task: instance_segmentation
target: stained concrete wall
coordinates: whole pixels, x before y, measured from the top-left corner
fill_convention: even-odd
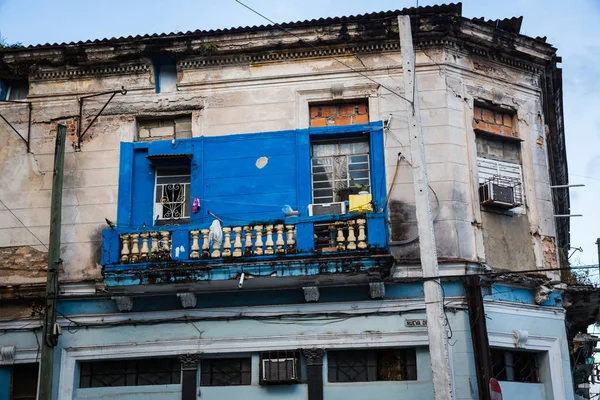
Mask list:
[[[418,257],[412,174],[407,160],[411,160],[406,116],[407,103],[387,90],[353,73],[332,59],[324,57],[257,64],[234,64],[215,67],[179,68],[177,92],[156,95],[151,69],[110,75],[31,82],[29,100],[33,102],[33,120],[31,136],[31,154],[26,153],[24,144],[4,123],[0,127],[0,139],[8,144],[0,150],[0,246],[32,246],[35,250],[47,251],[55,128],[57,123],[67,123],[69,134],[65,164],[61,254],[64,261],[63,281],[100,280],[100,230],[105,227],[104,218],[116,220],[119,143],[136,138],[136,118],[191,114],[193,136],[210,136],[301,128],[308,126],[308,102],[332,100],[331,85],[344,84],[344,98],[369,98],[370,121],[392,119],[385,139],[387,188],[391,187],[390,206],[393,252],[399,263],[414,262]],[[492,62],[475,61],[456,50],[429,51],[417,54],[419,91],[428,170],[433,197],[438,256],[450,260],[484,261],[492,266],[515,269],[541,268],[552,263],[552,249],[542,245],[554,236],[551,198],[538,76]],[[475,142],[471,125],[473,102],[481,97],[518,106],[526,196],[526,212],[511,234],[502,228],[508,224],[484,216],[478,204]],[[122,85],[130,91],[126,96],[118,95],[87,133],[80,152],[74,146],[78,96],[102,90],[116,90]],[[353,68],[364,68],[372,78],[403,95],[399,51],[340,57]],[[21,132],[26,129],[26,113],[17,106],[3,106],[11,109],[4,112]],[[6,282],[36,282],[45,279],[37,271],[16,271]],[[85,102],[83,127],[102,106],[106,98],[98,97]],[[491,251],[497,244],[491,239],[500,236],[510,242],[505,246],[510,252]],[[407,158],[398,163],[399,151]],[[527,253],[527,257],[512,256]]]

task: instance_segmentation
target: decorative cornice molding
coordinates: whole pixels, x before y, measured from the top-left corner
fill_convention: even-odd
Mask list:
[[[116,297],[112,297],[112,298],[116,303],[118,310],[122,312],[126,311],[130,311],[133,307],[133,300],[131,297],[123,296],[114,296]]]
[[[313,286],[311,287],[303,287],[304,297],[306,302],[318,302],[318,301],[320,297],[320,293],[318,287]]]
[[[189,353],[187,354],[179,355],[179,361],[180,359],[182,369],[187,370],[196,370],[197,368],[197,363],[199,362],[200,358],[200,354],[196,353]]]
[[[196,306],[197,302],[197,298],[195,294],[193,293],[178,293],[177,296],[179,297],[181,304],[183,308],[192,308]]]
[[[123,64],[82,69],[55,70],[53,71],[40,71],[34,74],[32,80],[36,81],[51,80],[55,80],[103,75],[122,75],[139,74],[148,72],[150,67],[147,63],[137,63],[135,64]]]
[[[307,366],[322,365],[323,363],[323,358],[325,354],[325,350],[321,348],[310,348],[302,350],[304,358],[305,358]]]

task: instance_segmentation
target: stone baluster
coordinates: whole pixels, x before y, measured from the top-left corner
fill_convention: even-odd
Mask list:
[[[198,259],[200,256],[199,249],[200,251],[199,241],[199,237],[200,231],[198,230],[191,230],[190,233],[192,240],[191,250],[189,258],[192,259]]]
[[[362,250],[367,248],[367,237],[365,232],[365,228],[366,220],[364,219],[359,219],[355,221],[358,225],[359,232],[358,237],[358,242],[357,247]]]
[[[286,251],[289,255],[290,254],[296,253],[295,231],[295,225],[286,225],[285,227],[287,231],[287,247]]]
[[[273,255],[274,253],[274,244],[272,236],[273,230],[273,225],[267,225],[266,228],[266,243],[265,241],[266,248],[264,252],[265,255]]]
[[[244,256],[248,256],[252,255],[252,227],[246,225],[243,229],[245,233],[244,252]]]
[[[145,262],[148,261],[149,251],[149,234],[146,232],[144,232],[139,235],[142,239],[142,243],[140,259],[141,262]]]
[[[130,262],[133,263],[137,263],[139,260],[140,249],[139,248],[139,234],[135,233],[131,234],[130,233],[131,241],[131,251]]]
[[[162,231],[160,232],[161,236],[161,241],[162,245],[161,252],[162,253],[161,258],[165,260],[170,260],[171,258],[171,251],[170,232],[168,231]]]
[[[231,257],[232,254],[231,249],[231,230],[233,230],[229,227],[225,227],[221,230],[223,230],[224,240],[222,257]]]
[[[211,258],[217,258],[221,257],[221,242],[216,240],[213,240],[213,250],[211,254]]]
[[[357,246],[356,246],[355,225],[355,220],[351,220],[347,222],[348,229],[347,246],[347,250],[356,250]]]
[[[151,261],[155,261],[159,255],[159,249],[158,244],[159,246],[159,241],[158,236],[159,238],[159,233],[157,232],[150,232],[151,242],[151,246],[149,258]]]
[[[201,232],[203,237],[202,252],[202,258],[208,258],[210,257],[209,252],[210,248],[209,243],[209,229],[202,229]]]
[[[128,263],[129,261],[130,251],[129,247],[130,243],[130,235],[128,234],[122,234],[121,236],[120,234],[121,244],[121,254],[120,263]]]
[[[275,226],[277,235],[276,244],[276,254],[280,255],[285,254],[285,247],[284,249],[285,243],[283,237],[284,226],[283,224],[279,224]]]
[[[345,243],[345,239],[343,230],[344,224],[343,222],[338,222],[334,225],[336,225],[337,233],[337,239],[336,237],[337,245],[337,251],[344,251],[346,248]]]
[[[233,253],[233,257],[241,257],[242,255],[242,244],[241,237],[242,227],[235,227],[233,228],[234,236],[234,242],[233,246],[234,250]]]
[[[263,230],[263,226],[261,225],[257,225],[253,227],[256,233],[255,247],[254,254],[257,255],[262,255],[263,253],[263,243],[264,245],[262,238]]]

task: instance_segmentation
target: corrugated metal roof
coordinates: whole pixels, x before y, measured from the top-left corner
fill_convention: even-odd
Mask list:
[[[289,28],[295,28],[305,26],[328,24],[364,19],[389,17],[399,15],[408,15],[447,14],[462,15],[462,3],[458,3],[454,3],[430,6],[405,8],[401,10],[377,12],[339,17],[331,17],[300,21],[283,23],[275,25],[257,25],[224,29],[208,30],[198,30],[183,32],[176,32],[156,34],[150,34],[122,37],[114,38],[116,37],[100,39],[65,43],[49,43],[3,49],[4,52],[47,48],[88,45],[107,44],[122,42],[131,42],[152,39],[170,39],[182,37],[239,33],[247,31],[271,29],[280,27]]]

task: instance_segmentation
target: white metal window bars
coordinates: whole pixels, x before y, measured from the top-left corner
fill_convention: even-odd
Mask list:
[[[370,190],[370,172],[369,143],[365,140],[356,140],[352,141],[322,142],[312,143],[311,164],[312,188],[313,204],[324,204],[342,200],[341,193],[344,189],[359,188]]]
[[[189,222],[190,212],[190,172],[188,167],[182,168],[160,168],[156,170],[155,197],[155,203],[154,212],[156,221],[155,225],[166,225],[172,223],[185,223]]]

